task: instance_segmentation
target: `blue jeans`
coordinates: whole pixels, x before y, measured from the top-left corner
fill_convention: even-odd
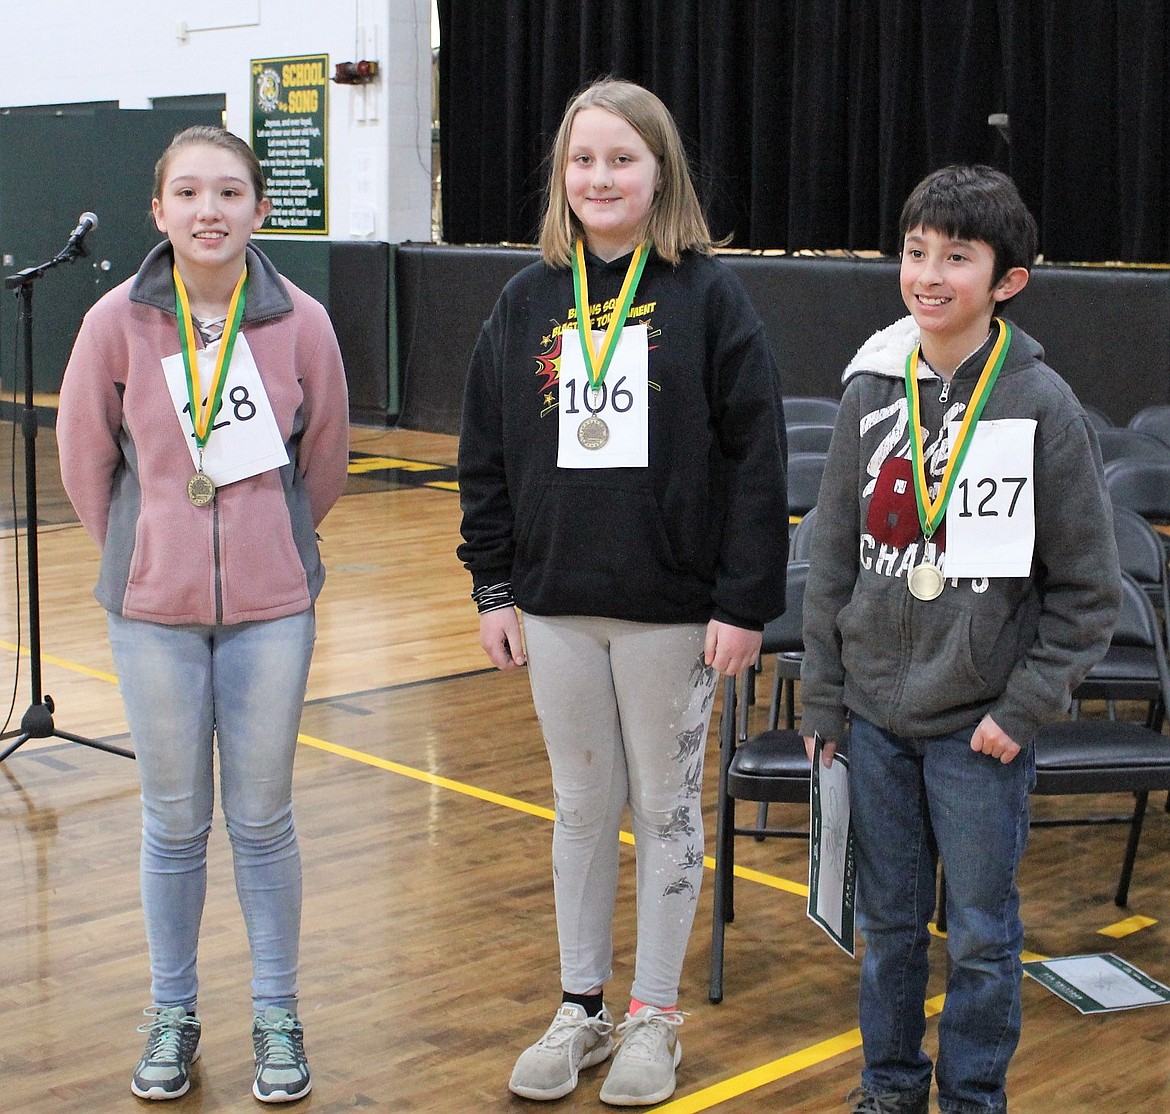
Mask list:
[[[315,634],[313,609],[286,618],[229,626],[169,626],[108,615],[109,635],[142,788],[141,889],[151,967],[153,1004],[164,1007],[183,1005],[194,1011],[197,995],[196,951],[206,892],[206,853],[214,804],[213,739],[218,748],[223,810],[232,851],[236,887],[247,929],[253,964],[252,999],[257,1013],[272,1005],[295,1011],[302,893],[301,866],[291,804],[293,760]]]
[[[933,1064],[922,1049],[928,969],[929,921],[934,908],[936,865],[941,853],[947,882],[948,950],[951,966],[938,1036],[937,1076],[940,1111],[961,1114],[1006,1110],[1005,1073],[1019,1040],[1022,929],[1016,875],[1029,832],[1028,795],[1035,781],[1033,750],[1029,745],[1008,765],[970,749],[973,728],[942,737],[906,740],[854,716],[849,742],[850,792],[858,866],[858,921],[864,940],[859,1012],[865,1059],[861,1082],[870,1092],[929,1091]]]

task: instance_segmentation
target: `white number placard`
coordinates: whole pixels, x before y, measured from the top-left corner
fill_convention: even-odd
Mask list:
[[[980,421],[976,426],[947,506],[945,576],[967,578],[1028,576],[1031,567],[1035,538],[1034,442],[1036,420],[1022,418]],[[953,446],[959,423],[951,424],[948,434]]]
[[[558,411],[558,466],[565,468],[597,468],[646,467],[648,461],[648,330],[644,324],[623,327],[605,378],[597,391],[591,390],[577,329],[563,330],[562,337]],[[595,347],[603,342],[604,334],[594,331]]]
[[[289,459],[256,364],[245,338],[241,333],[236,339],[221,398],[221,404],[212,420],[212,430],[203,453],[202,469],[218,487],[285,465]],[[186,433],[193,466],[199,466],[199,451],[196,443],[182,355],[177,353],[161,361],[180,426]],[[200,383],[211,383],[220,340],[197,351]]]

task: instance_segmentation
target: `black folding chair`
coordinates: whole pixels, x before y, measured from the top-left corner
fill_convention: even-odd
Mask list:
[[[714,1004],[722,1000],[725,926],[734,920],[734,841],[736,836],[808,838],[808,829],[780,829],[766,827],[766,803],[779,802],[808,805],[811,773],[802,738],[796,730],[776,728],[783,675],[794,686],[799,676],[799,655],[803,648],[801,631],[803,594],[808,570],[807,561],[788,564],[785,614],[766,626],[761,656],[776,655],[777,678],[767,730],[748,736],[747,700],[740,700],[740,692],[747,688],[747,670],[738,678],[726,678],[720,732],[720,766],[716,816],[714,898],[709,997]],[[736,826],[735,800],[758,801],[761,815],[755,826]]]
[[[783,398],[784,418],[786,424],[813,423],[834,424],[840,404],[835,398],[812,396],[791,396]]]
[[[1170,697],[1170,683],[1163,626],[1145,589],[1123,571],[1121,611],[1111,640],[1111,648],[1151,652],[1157,676],[1157,698],[1145,704],[1145,719],[1140,722],[1114,718],[1090,719],[1083,716],[1043,728],[1035,738],[1037,779],[1035,795],[1126,793],[1134,795],[1134,808],[1128,816],[1061,818],[1033,820],[1033,827],[1126,823],[1130,830],[1114,901],[1119,907],[1126,904],[1149,794],[1151,790],[1170,790],[1170,740],[1163,732],[1166,704]],[[1118,692],[1125,691],[1126,680],[1122,679]]]

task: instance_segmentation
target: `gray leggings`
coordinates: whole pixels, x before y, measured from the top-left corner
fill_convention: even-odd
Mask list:
[[[524,616],[524,629],[531,686],[551,765],[555,805],[552,855],[563,990],[581,994],[606,983],[612,975],[612,923],[617,894],[621,821],[628,803],[635,840],[637,877],[637,948],[632,997],[660,1007],[674,1006],[703,872],[704,839],[700,797],[705,747],[717,677],[702,661],[705,624],[651,624],[590,617]]]

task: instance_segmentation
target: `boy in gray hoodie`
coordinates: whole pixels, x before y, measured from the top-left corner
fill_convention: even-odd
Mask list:
[[[854,1114],[926,1114],[933,1070],[941,1112],[1006,1112],[1005,1073],[1019,1038],[1022,928],[1016,877],[1028,830],[1036,731],[1067,712],[1072,692],[1107,647],[1119,604],[1118,563],[1100,453],[1093,427],[1067,384],[1044,363],[1041,345],[997,314],[1026,285],[1037,245],[1036,225],[1008,176],[985,166],[952,166],[932,173],[917,186],[902,209],[901,293],[911,315],[872,336],[850,364],[820,493],[804,612],[803,731],[810,754],[819,734],[827,763],[849,724],[851,806],[857,844],[859,923],[865,943],[859,1005],[865,1062]],[[930,921],[938,856],[946,866],[950,969],[936,1066],[923,1050]]]

